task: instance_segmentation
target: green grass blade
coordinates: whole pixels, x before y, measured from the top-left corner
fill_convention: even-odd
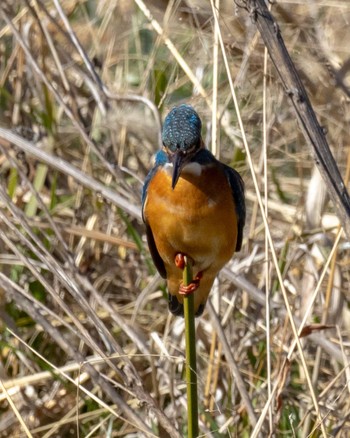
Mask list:
[[[194,293],[184,296],[184,307],[185,329],[186,353],[186,376],[187,388],[188,434],[188,438],[194,438],[198,437],[199,430],[198,425],[198,406],[197,383],[196,349],[195,317],[194,312]],[[193,279],[191,263],[186,256],[186,261],[183,276],[183,284],[186,286],[192,282]]]

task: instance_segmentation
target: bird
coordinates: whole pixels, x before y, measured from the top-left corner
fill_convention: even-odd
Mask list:
[[[187,103],[172,108],[164,120],[162,131],[162,148],[156,153],[154,165],[145,179],[142,192],[142,218],[145,225],[148,246],[154,263],[159,273],[167,282],[169,309],[174,315],[184,316],[183,300],[185,294],[193,293],[195,317],[203,313],[207,299],[217,274],[232,257],[235,251],[241,251],[246,212],[243,180],[237,171],[216,159],[212,153],[206,148],[201,134],[202,124],[200,117],[193,107]],[[191,261],[194,278],[190,285],[184,287],[182,279],[185,257]]]

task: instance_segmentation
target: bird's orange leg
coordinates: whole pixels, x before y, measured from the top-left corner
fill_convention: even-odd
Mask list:
[[[184,286],[182,282],[180,285],[179,290],[179,294],[182,295],[188,295],[194,292],[199,287],[200,279],[202,278],[202,274],[200,271],[188,286]]]
[[[177,253],[175,257],[175,263],[176,267],[182,270],[185,268],[185,255],[182,253]]]
[[[202,277],[202,272],[199,272],[189,285],[186,286],[181,283],[179,289],[179,294],[184,295],[188,295],[194,292],[199,286],[200,280]],[[183,270],[185,267],[185,263],[186,263],[185,259],[185,255],[181,253],[177,253],[175,257],[175,264],[179,269]]]

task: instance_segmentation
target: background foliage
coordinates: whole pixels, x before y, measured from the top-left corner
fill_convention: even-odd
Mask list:
[[[211,307],[197,323],[198,382],[201,416],[200,429],[203,436],[251,436],[260,430],[264,436],[346,436],[350,434],[349,405],[349,245],[343,235],[337,242],[338,222],[288,100],[269,61],[251,15],[237,2],[219,0],[219,27],[215,26],[211,2],[179,1],[8,0],[0,3],[0,126],[8,131],[0,131],[0,319],[0,398],[0,436],[70,437],[77,436],[186,436],[183,321],[168,314],[165,286],[150,260],[140,216],[140,194],[143,180],[152,165],[152,156],[159,147],[159,122],[173,105],[189,101],[202,117],[207,147],[217,135],[214,151],[221,160],[237,168],[245,179],[248,216],[243,249],[222,272],[211,295],[220,323]],[[350,3],[344,0],[281,0],[270,5],[335,156],[346,183],[349,177]],[[249,168],[228,81],[228,73],[234,83],[254,169]],[[306,368],[297,352],[285,307],[289,305],[297,325],[307,316],[301,338]],[[279,265],[272,264],[263,218],[256,199],[262,196]],[[257,422],[276,384],[270,407],[264,414],[265,420],[254,429],[254,421],[247,413],[247,403],[253,407]],[[285,304],[275,270],[280,269],[289,304]],[[217,42],[221,34],[230,71],[226,70],[223,55]],[[251,170],[258,176],[258,193],[252,184]],[[241,379],[248,398],[244,398],[237,380]],[[212,110],[217,108],[217,124],[213,123]],[[9,130],[18,135],[9,142]],[[32,154],[20,141],[32,146]],[[39,158],[35,150],[49,154]]]

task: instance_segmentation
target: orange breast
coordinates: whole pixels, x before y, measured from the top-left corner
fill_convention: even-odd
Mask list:
[[[180,252],[190,256],[194,261],[194,268],[196,272],[208,270],[216,274],[232,256],[236,245],[237,233],[237,220],[233,198],[226,176],[221,168],[207,166],[202,169],[201,175],[183,172],[174,190],[171,187],[171,177],[164,168],[159,170],[149,184],[147,199],[144,212],[146,219],[152,230],[158,251],[165,263],[167,272],[173,271],[175,255]]]

